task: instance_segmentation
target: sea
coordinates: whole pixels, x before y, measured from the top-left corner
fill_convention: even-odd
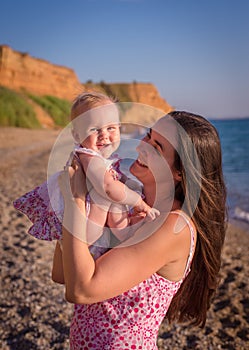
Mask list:
[[[210,121],[217,129],[220,137],[223,157],[223,168],[227,190],[227,194],[228,196],[227,201],[229,220],[235,220],[239,223],[247,223],[247,229],[249,226],[249,118],[237,119],[233,119],[211,120]]]
[[[229,220],[245,229],[249,230],[249,117],[248,118],[226,119],[209,120],[216,128],[219,134],[221,142],[223,162],[223,168],[226,186],[227,186],[227,203]],[[128,167],[137,157],[137,153],[134,151],[136,146],[139,142],[136,138],[133,139],[126,135],[127,136],[122,138],[121,147],[119,148],[120,156],[125,159],[122,171],[126,172]]]

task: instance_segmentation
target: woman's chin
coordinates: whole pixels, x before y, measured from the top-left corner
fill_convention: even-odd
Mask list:
[[[146,167],[140,165],[137,160],[135,161],[131,164],[130,169],[129,169],[131,174],[139,179],[142,177],[143,178],[147,174],[149,169]]]
[[[129,170],[132,175],[136,176],[134,172],[134,166],[135,162],[133,162],[130,166]]]

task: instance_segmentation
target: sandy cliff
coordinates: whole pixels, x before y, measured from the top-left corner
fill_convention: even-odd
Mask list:
[[[50,95],[69,100],[71,101],[78,93],[89,88],[89,86],[82,84],[79,80],[73,69],[53,64],[45,60],[32,57],[27,53],[22,53],[14,50],[5,44],[0,47],[0,85],[4,86],[17,91],[24,90],[36,95]],[[117,96],[123,102],[138,102],[150,105],[168,112],[172,108],[160,95],[154,85],[149,83],[138,83],[135,82],[130,84],[124,83],[109,84],[105,83],[102,89]],[[92,87],[97,88],[101,86],[98,84],[92,84]],[[126,93],[120,97],[121,91]]]
[[[50,95],[70,100],[78,94],[83,88],[76,75],[73,69],[49,63],[48,61],[32,57],[27,53],[23,53],[12,50],[9,46],[0,46],[0,84],[14,90],[21,90],[23,89],[37,95]]]

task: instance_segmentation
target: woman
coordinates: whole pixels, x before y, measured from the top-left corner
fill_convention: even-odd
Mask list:
[[[62,249],[57,245],[54,258],[53,280],[60,283],[65,283],[67,300],[76,304],[70,332],[71,349],[157,349],[156,342],[159,327],[165,315],[169,321],[188,321],[196,325],[204,326],[211,297],[217,287],[221,256],[221,251],[225,235],[225,210],[226,194],[221,165],[221,149],[218,135],[214,127],[203,117],[185,112],[176,111],[158,120],[137,148],[138,158],[129,169],[143,184],[145,197],[148,204],[158,209],[161,214],[154,222],[143,224],[130,239],[109,251],[94,261],[82,236],[85,232],[85,188],[81,188],[84,178],[79,166],[75,171],[71,168],[62,174],[60,186],[64,196],[65,208]],[[73,197],[67,180],[70,174]]]

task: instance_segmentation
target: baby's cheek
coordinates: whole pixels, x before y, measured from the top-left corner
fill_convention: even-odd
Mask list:
[[[120,140],[120,134],[118,131],[116,134],[112,135],[112,141],[115,142]]]

